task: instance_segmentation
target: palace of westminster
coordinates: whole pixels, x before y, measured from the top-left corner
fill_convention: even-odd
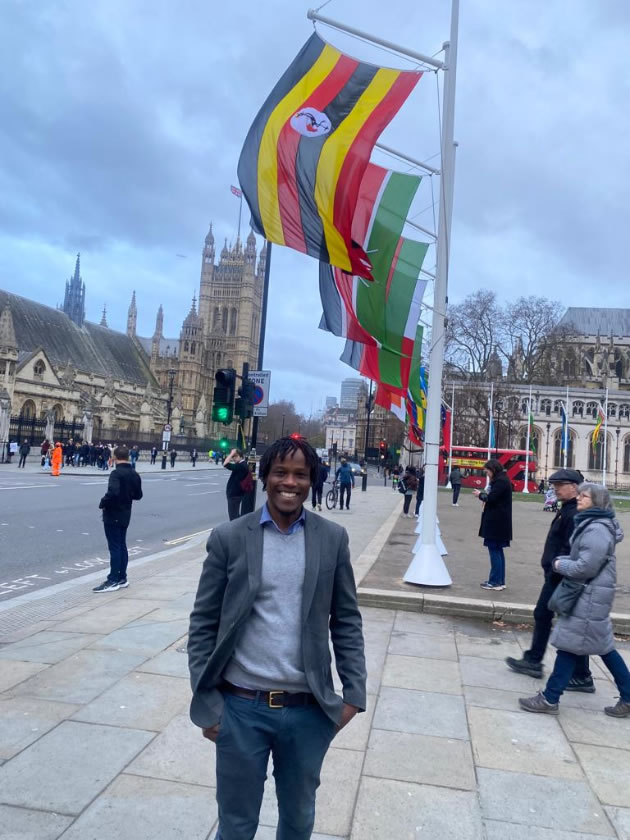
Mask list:
[[[85,319],[85,287],[78,255],[73,277],[66,284],[63,307],[55,308],[0,290],[0,400],[13,418],[19,417],[83,422],[92,432],[93,441],[101,439],[100,431],[159,434],[166,420],[170,395],[173,433],[199,438],[236,437],[235,428],[215,428],[210,416],[215,370],[234,366],[239,372],[246,361],[252,370],[257,367],[266,248],[265,244],[258,255],[255,236],[251,231],[243,248],[239,237],[230,249],[225,243],[216,264],[214,238],[211,225],[203,247],[198,303],[195,297],[177,338],[164,335],[164,312],[159,305],[153,336],[143,337],[137,333],[137,307],[135,290],[131,296],[125,333],[108,327],[105,309],[99,325]]]

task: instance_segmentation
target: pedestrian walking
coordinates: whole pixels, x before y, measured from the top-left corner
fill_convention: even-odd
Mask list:
[[[584,656],[599,655],[611,674],[620,693],[618,703],[604,708],[606,715],[621,718],[630,717],[630,671],[615,647],[612,623],[610,618],[616,587],[616,544],[623,539],[623,533],[615,517],[609,491],[602,485],[586,482],[578,487],[577,506],[569,555],[555,557],[552,570],[566,578],[549,602],[559,614],[551,636],[551,644],[558,649],[553,671],[543,691],[533,697],[519,699],[520,708],[530,712],[558,714],[560,698],[574,675],[578,660]],[[568,596],[569,602],[562,602]]]
[[[51,449],[51,445],[48,439],[45,439],[42,443],[40,448],[41,462],[41,466],[44,467],[49,457],[49,453]]]
[[[156,460],[158,452],[158,449],[155,445],[151,448],[150,453],[150,464],[153,465],[156,463]]]
[[[352,489],[355,485],[354,476],[353,472],[346,459],[342,458],[339,467],[336,472],[336,478],[339,484],[339,507],[342,511],[344,507],[344,495],[345,497],[346,510],[349,510]]]
[[[51,458],[51,476],[59,476],[63,465],[63,449],[60,442],[56,442]]]
[[[541,479],[538,485],[538,489],[537,490],[538,494],[543,495],[544,495],[545,491],[545,483],[544,479]]]
[[[128,555],[126,536],[130,521],[133,502],[143,498],[141,477],[129,464],[129,450],[124,446],[117,446],[113,453],[115,466],[109,477],[107,491],[100,502],[99,507],[103,512],[103,525],[110,555],[110,571],[106,580],[92,590],[101,593],[128,587],[127,573]]]
[[[458,499],[460,494],[462,478],[460,467],[454,466],[450,472],[449,479],[452,489],[452,506],[458,506]]]
[[[139,450],[137,446],[134,446],[129,450],[130,464],[134,470],[136,468],[137,461],[139,457]]]
[[[174,448],[170,453],[170,462],[171,468],[174,468],[178,454],[177,452]]]
[[[403,516],[409,518],[413,516],[409,513],[409,511],[412,499],[418,488],[418,482],[415,467],[408,465],[406,468],[402,478],[399,483],[399,492],[404,494]]]
[[[570,554],[570,540],[574,527],[574,519],[577,512],[578,486],[584,481],[581,473],[572,469],[560,469],[550,476],[549,481],[562,505],[552,522],[545,543],[541,560],[544,577],[543,585],[533,614],[534,620],[534,629],[529,649],[525,651],[521,660],[509,656],[505,661],[513,671],[539,679],[543,678],[543,660],[551,633],[554,614],[548,607],[548,602],[553,593],[562,580],[562,576],[553,570],[552,565],[556,557]],[[566,690],[591,693],[595,691],[594,681],[590,672],[588,656],[578,658],[574,674],[568,685]]]
[[[418,485],[416,493],[415,516],[417,517],[419,514],[420,507],[423,501],[424,495],[424,490],[425,474],[424,467],[421,467],[417,473],[418,481]]]
[[[322,500],[323,488],[329,474],[329,469],[323,462],[321,456],[318,459],[318,466],[316,478],[312,490],[312,509],[314,510],[317,508],[320,512],[322,509]]]
[[[193,469],[195,467],[197,458],[198,457],[198,453],[196,448],[192,448],[190,455],[190,459],[192,464]]]
[[[497,459],[491,459],[483,466],[490,484],[487,491],[473,490],[473,494],[484,503],[479,534],[484,540],[484,545],[488,548],[490,560],[490,574],[488,580],[481,584],[482,589],[503,591],[505,587],[505,560],[504,549],[509,546],[512,539],[512,485],[501,464]]]
[[[238,518],[241,514],[241,504],[244,496],[253,489],[253,482],[251,476],[251,472],[241,450],[233,448],[224,461],[222,466],[231,473],[226,486],[226,493],[228,510],[228,514],[230,521]]]
[[[315,815],[315,798],[324,757],[335,734],[366,706],[366,674],[363,633],[346,531],[338,525],[303,509],[317,475],[318,461],[315,450],[303,439],[284,438],[270,445],[260,460],[260,473],[268,498],[261,509],[215,528],[208,540],[208,550],[191,616],[187,648],[192,689],[191,719],[216,746],[216,793],[219,817],[217,840],[251,840],[256,833],[270,753],[273,757],[275,784],[279,816],[277,837],[295,840],[311,839]],[[329,644],[331,641],[344,697],[335,694],[330,663]]]
[[[27,457],[30,452],[30,446],[27,439],[25,439],[19,449],[19,459],[18,468],[25,468],[26,460]]]

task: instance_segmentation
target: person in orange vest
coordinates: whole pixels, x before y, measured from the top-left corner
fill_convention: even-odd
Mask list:
[[[63,460],[63,449],[61,443],[57,442],[54,448],[52,453],[51,464],[51,475],[55,476],[59,476],[61,471]]]

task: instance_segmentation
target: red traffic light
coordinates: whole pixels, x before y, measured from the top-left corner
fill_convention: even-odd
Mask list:
[[[301,434],[297,433],[292,433],[290,436],[291,439],[296,440],[302,440],[303,438],[303,436]]]

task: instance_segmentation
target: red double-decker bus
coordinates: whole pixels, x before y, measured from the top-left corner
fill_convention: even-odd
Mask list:
[[[486,483],[486,476],[483,467],[488,459],[488,449],[483,447],[463,446],[452,446],[452,467],[458,466],[462,475],[462,486],[477,489],[483,488]],[[503,465],[504,469],[512,484],[513,490],[521,493],[525,488],[526,450],[500,449],[491,449],[491,458],[497,460]],[[445,485],[448,481],[448,477],[450,470],[448,462],[448,450],[441,448],[439,459],[439,483]],[[529,475],[528,488],[530,492],[537,492],[537,485],[535,475],[537,468],[537,459],[535,453],[530,450],[528,467]]]

